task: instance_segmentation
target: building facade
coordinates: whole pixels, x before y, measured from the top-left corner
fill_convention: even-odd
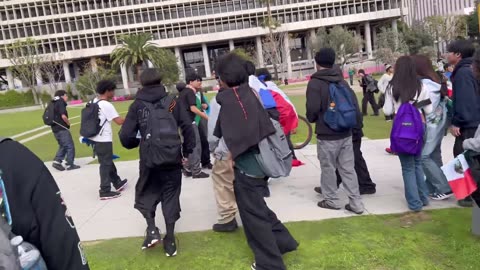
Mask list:
[[[414,21],[422,21],[426,18],[430,16],[438,15],[442,15],[465,14],[471,11],[475,6],[477,0],[405,0],[408,8],[408,16],[406,16],[406,22],[410,25],[412,25]]]
[[[53,1],[31,0],[11,0],[0,2],[0,75],[6,76],[10,88],[14,88],[13,75],[7,68],[11,64],[6,55],[4,48],[18,39],[33,38],[37,40],[39,45],[38,50],[40,54],[54,54],[63,60],[65,82],[71,82],[80,76],[82,63],[108,57],[118,43],[117,37],[123,34],[152,33],[155,42],[161,47],[171,49],[177,57],[181,71],[195,71],[207,78],[212,76],[216,59],[220,56],[240,46],[255,56],[258,66],[268,65],[268,60],[264,59],[264,39],[269,30],[262,26],[267,13],[266,6],[257,0],[83,0],[61,0]],[[313,59],[309,42],[315,35],[316,28],[343,25],[354,31],[366,41],[361,49],[368,57],[372,57],[373,45],[377,26],[389,24],[396,28],[396,20],[408,12],[401,5],[402,0],[273,0],[271,9],[273,17],[282,24],[276,31],[288,34],[283,44],[287,66],[286,76],[291,77],[296,72],[311,65]],[[124,88],[129,88],[131,77],[128,67],[122,67],[120,71]]]

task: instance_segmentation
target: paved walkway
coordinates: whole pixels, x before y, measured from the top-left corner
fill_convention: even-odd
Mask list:
[[[97,165],[86,165],[80,170],[69,172],[52,172],[58,183],[75,221],[82,240],[86,241],[124,237],[143,236],[146,224],[139,212],[133,208],[134,196],[134,187],[138,174],[138,161],[116,163],[120,176],[128,178],[130,183],[123,196],[117,199],[105,202],[98,199],[99,174]],[[310,145],[297,153],[298,158],[308,164],[302,167],[294,168],[291,176],[286,179],[271,181],[271,189],[272,197],[267,199],[269,205],[277,214],[282,221],[293,221],[318,220],[353,216],[344,210],[329,210],[318,208],[316,204],[322,197],[314,192],[312,188],[319,184],[320,174],[319,163],[316,157],[316,145]],[[370,169],[373,179],[377,184],[377,194],[363,197],[366,208],[366,214],[376,214],[399,213],[408,211],[404,197],[403,186],[399,161],[397,157],[386,154],[383,149],[389,144],[389,140],[365,140],[362,149]],[[213,193],[212,183],[211,179],[195,180],[188,178],[183,180],[183,186],[181,198],[182,208],[182,216],[176,228],[178,232],[209,230],[216,221],[216,209]],[[447,137],[443,145],[443,156],[446,161],[452,157],[453,137]],[[428,209],[455,207],[455,201],[452,197],[449,201],[432,202]],[[159,206],[157,218],[158,223],[164,232],[164,223]],[[91,159],[79,159],[79,163],[88,163]],[[340,190],[341,195],[347,201],[344,192]]]

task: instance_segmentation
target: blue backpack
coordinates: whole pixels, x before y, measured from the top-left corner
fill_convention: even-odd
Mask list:
[[[330,99],[329,100],[329,106],[324,116],[324,121],[328,127],[333,130],[339,132],[348,130],[353,128],[357,126],[357,109],[353,101],[354,97],[349,89],[343,85],[336,83],[330,83],[329,88]]]
[[[394,153],[401,154],[413,155],[417,156],[421,154],[423,145],[424,133],[425,130],[421,114],[418,109],[419,105],[408,102],[401,105],[394,119],[393,125],[390,138],[391,142],[391,149]]]

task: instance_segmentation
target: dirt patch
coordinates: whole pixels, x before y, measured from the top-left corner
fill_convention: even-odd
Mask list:
[[[397,218],[387,221],[386,224],[391,226],[392,225],[397,225],[403,228],[409,228],[423,222],[432,221],[431,217],[428,213],[424,212],[410,212],[400,216]]]

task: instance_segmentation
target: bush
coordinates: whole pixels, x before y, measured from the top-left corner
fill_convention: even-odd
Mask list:
[[[19,92],[14,90],[10,90],[5,92],[0,92],[0,109],[14,108],[16,107],[31,106],[35,105],[32,89],[26,92]],[[44,92],[39,95],[40,100],[44,103],[50,102],[52,98],[50,94]]]

